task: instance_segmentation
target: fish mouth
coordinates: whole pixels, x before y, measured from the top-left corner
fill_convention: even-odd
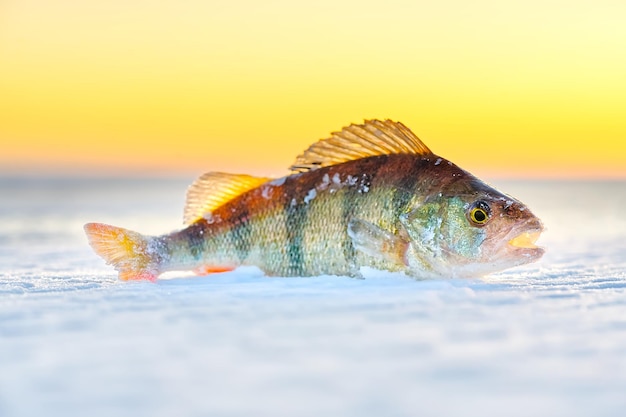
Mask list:
[[[532,229],[534,230],[525,231],[513,238],[508,241],[508,244],[516,248],[534,249],[539,248],[535,243],[541,235],[542,230],[536,229]]]
[[[545,250],[541,247],[536,245],[536,243],[544,229],[540,221],[534,220],[511,232],[507,238],[507,248],[512,252],[525,258],[529,261],[538,259],[544,254]]]

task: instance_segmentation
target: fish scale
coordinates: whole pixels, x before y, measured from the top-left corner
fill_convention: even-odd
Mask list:
[[[347,223],[356,216],[369,222],[388,225],[395,231],[399,228],[399,217],[414,199],[417,191],[414,177],[419,177],[427,160],[416,160],[406,154],[381,157],[375,157],[320,169],[311,173],[304,184],[298,176],[289,177],[281,186],[276,187],[272,194],[285,196],[282,200],[278,199],[254,215],[250,215],[251,208],[260,206],[259,202],[263,198],[264,188],[258,188],[228,202],[213,212],[213,222],[209,224],[205,218],[197,220],[207,228],[219,230],[224,224],[228,231],[211,233],[223,236],[217,239],[193,240],[203,247],[193,249],[203,253],[202,263],[206,265],[256,265],[270,275],[287,276],[311,276],[333,271],[339,275],[357,275],[360,267],[365,266],[396,270],[401,269],[376,258],[359,256],[347,234]],[[377,169],[384,166],[386,170],[395,165],[405,169],[391,169],[395,177],[384,176],[375,181]],[[175,248],[181,247],[177,233],[172,236],[169,245]],[[362,169],[370,169],[373,174],[363,175]],[[334,188],[328,186],[331,178],[335,178]],[[188,233],[182,231],[180,238],[184,240]],[[316,197],[307,200],[313,189]],[[414,165],[407,170],[407,161]],[[274,238],[277,234],[282,237],[278,241]],[[185,254],[177,254],[181,258],[185,258]]]
[[[186,228],[167,235],[149,237],[117,227],[93,223],[85,226],[90,243],[97,253],[118,270],[121,279],[155,279],[164,271],[193,270],[200,274],[230,270],[243,265],[257,266],[269,276],[311,276],[323,274],[358,276],[361,268],[365,267],[402,272],[418,278],[478,276],[538,259],[544,252],[533,243],[543,228],[539,219],[520,202],[499,192],[450,162],[434,154],[410,130],[400,123],[374,120],[360,125],[352,125],[313,145],[297,158],[292,175],[275,180],[235,174],[205,173],[189,188],[185,213]]]

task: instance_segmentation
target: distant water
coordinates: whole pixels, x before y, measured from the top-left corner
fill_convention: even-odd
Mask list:
[[[290,279],[264,278],[254,268],[208,277],[182,277],[153,284],[117,282],[114,271],[90,251],[81,228],[89,220],[110,223],[156,235],[181,227],[184,193],[189,180],[4,179],[0,179],[0,416],[270,416],[274,417],[309,416],[623,416],[626,409],[626,182],[501,182],[494,185],[528,204],[549,228],[539,242],[549,250],[540,262],[477,280],[416,281],[391,274],[370,273],[366,280],[332,277]]]

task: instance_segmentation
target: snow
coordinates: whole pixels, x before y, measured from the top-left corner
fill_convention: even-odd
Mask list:
[[[549,230],[538,242],[549,250],[540,262],[477,280],[414,280],[396,274],[367,271],[365,280],[329,276],[291,279],[265,278],[254,267],[208,277],[192,277],[177,274],[156,284],[117,282],[114,271],[91,251],[81,230],[84,222],[104,222],[155,235],[181,227],[184,193],[190,180],[100,180],[18,179],[0,178],[0,416],[311,416],[589,416],[622,416],[626,400],[626,182],[501,182],[494,185],[524,202],[543,220]]]

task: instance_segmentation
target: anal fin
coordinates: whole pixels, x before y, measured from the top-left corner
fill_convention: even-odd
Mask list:
[[[351,219],[348,225],[348,234],[351,239],[355,249],[367,255],[388,261],[398,265],[407,265],[407,263],[405,255],[409,245],[409,241],[402,237],[366,221],[358,219]]]
[[[198,267],[193,270],[194,273],[198,275],[207,275],[215,273],[229,272],[234,270],[236,268],[232,266],[203,265],[199,267]]]

